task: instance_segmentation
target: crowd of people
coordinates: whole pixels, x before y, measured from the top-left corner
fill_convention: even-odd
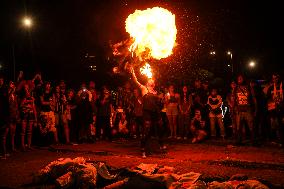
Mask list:
[[[137,79],[132,69],[133,82],[127,82],[122,86],[112,90],[105,86],[98,90],[94,81],[83,83],[77,91],[67,86],[64,79],[55,84],[43,80],[41,74],[36,74],[32,80],[25,80],[21,71],[16,81],[5,82],[4,76],[0,76],[0,127],[2,154],[5,159],[9,151],[13,152],[18,150],[27,151],[37,146],[63,143],[70,144],[91,143],[97,140],[127,140],[131,138],[141,138],[142,155],[146,157],[145,146],[151,136],[158,137],[162,150],[166,149],[164,138],[175,140],[186,140],[192,143],[197,143],[206,140],[219,140],[223,141],[231,139],[237,145],[248,143],[252,145],[257,145],[263,142],[274,142],[280,146],[284,143],[284,113],[283,86],[279,74],[272,74],[272,80],[265,86],[261,86],[256,80],[247,80],[242,74],[230,83],[230,91],[226,94],[219,94],[220,88],[210,86],[210,82],[197,79],[193,83],[178,87],[171,85],[164,87],[155,86],[155,80],[149,79],[146,85],[142,85]]]

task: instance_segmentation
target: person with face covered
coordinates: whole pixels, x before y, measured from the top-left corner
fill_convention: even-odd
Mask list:
[[[140,89],[142,94],[143,114],[143,132],[141,140],[141,144],[142,156],[144,158],[146,158],[146,152],[145,150],[146,144],[149,140],[151,138],[150,131],[152,127],[157,127],[161,128],[162,127],[161,114],[160,116],[161,108],[160,99],[156,90],[155,89],[155,82],[153,79],[149,79],[146,84],[147,85],[142,85],[138,80],[135,73],[133,68],[131,68],[131,73],[133,77],[134,82],[138,85]],[[163,132],[161,130],[159,133],[159,139],[160,149],[164,150],[167,148],[166,147],[163,143],[162,136]]]

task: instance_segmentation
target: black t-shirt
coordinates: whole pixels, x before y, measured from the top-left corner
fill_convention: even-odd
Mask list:
[[[238,111],[242,112],[251,111],[252,109],[253,102],[252,101],[253,97],[252,95],[249,87],[245,85],[241,86],[238,86],[235,92],[235,97],[236,103],[238,110]]]
[[[154,94],[148,93],[142,97],[143,103],[143,110],[145,110],[155,112],[160,112],[160,101],[158,96]]]

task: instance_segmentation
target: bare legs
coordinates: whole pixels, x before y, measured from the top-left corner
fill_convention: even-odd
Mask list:
[[[35,121],[31,121],[27,122],[25,119],[24,121],[22,121],[21,139],[21,146],[22,150],[25,150],[25,137],[27,134],[27,148],[29,149],[31,148],[32,136],[32,130],[34,122]]]
[[[169,123],[170,131],[171,132],[170,135],[171,139],[172,137],[176,138],[177,134],[177,115],[167,115]]]

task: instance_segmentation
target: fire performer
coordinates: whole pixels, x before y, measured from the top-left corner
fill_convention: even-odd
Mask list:
[[[141,90],[142,95],[143,113],[143,127],[142,132],[141,143],[142,157],[146,159],[146,148],[145,150],[146,145],[149,141],[151,135],[150,132],[152,127],[157,127],[162,128],[162,123],[160,114],[161,110],[160,101],[157,91],[155,89],[155,82],[153,79],[149,79],[146,84],[147,85],[142,85],[138,80],[135,73],[134,69],[131,67],[130,69],[134,82],[138,85]],[[163,143],[163,132],[159,132],[159,139],[160,149],[165,151],[166,147]]]

